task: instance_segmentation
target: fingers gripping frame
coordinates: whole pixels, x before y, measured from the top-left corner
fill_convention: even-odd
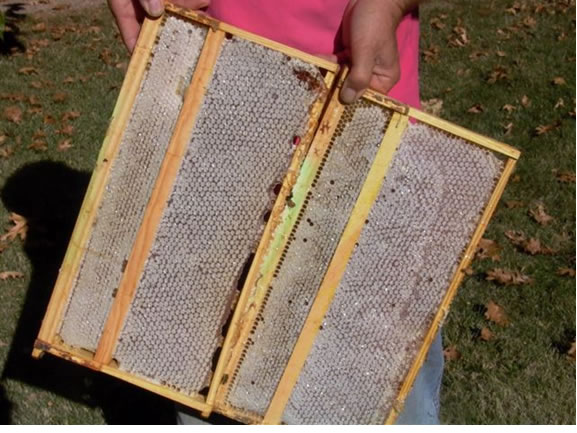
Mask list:
[[[335,302],[342,298],[342,285],[371,213],[379,201],[392,164],[394,172],[398,149],[406,140],[410,119],[474,146],[486,149],[506,160],[463,251],[441,300],[428,314],[423,337],[409,357],[410,365],[404,371],[399,389],[391,404],[382,404],[374,416],[356,420],[392,423],[400,411],[434,336],[443,320],[473,253],[519,156],[519,152],[507,146],[416,110],[372,91],[367,91],[359,105],[347,108],[340,104],[338,96],[346,71],[336,81],[337,65],[259,37],[190,11],[167,4],[167,16],[188,20],[206,28],[206,35],[189,83],[182,91],[184,101],[134,238],[130,254],[123,266],[122,275],[96,347],[87,350],[72,346],[59,335],[66,309],[92,230],[98,219],[98,210],[135,104],[164,21],[145,21],[121,94],[45,318],[34,351],[35,356],[48,352],[117,377],[201,411],[205,416],[215,411],[247,423],[277,423],[293,421],[289,413],[301,391],[299,385],[309,368],[319,341],[319,333]],[[215,354],[215,367],[208,377],[206,390],[186,391],[146,375],[124,370],[115,358],[115,351],[140,284],[179,175],[179,170],[190,147],[189,138],[195,129],[225,43],[229,35],[283,53],[286,59],[295,59],[320,69],[324,77],[322,83],[295,66],[293,72],[315,96],[310,106],[304,132],[295,138],[294,149],[258,243],[241,291],[228,302],[235,305],[224,340]],[[311,243],[295,247],[299,226],[313,225],[311,209],[318,209],[324,196],[332,194],[347,202],[333,224],[333,240],[327,244],[313,282],[308,283],[306,307],[291,307],[293,334],[281,344],[287,347],[277,359],[266,396],[258,407],[238,400],[238,389],[243,379],[259,370],[249,368],[264,327],[283,326],[282,309],[277,322],[262,324],[279,296],[278,280],[293,281],[282,273],[294,262],[295,248],[306,257],[311,253]],[[357,121],[359,125],[382,125],[360,128],[375,130],[357,139],[346,129]],[[350,180],[342,183],[327,176],[328,172],[346,177],[346,168],[352,168]],[[348,140],[360,148],[359,152],[347,150]],[[323,215],[324,221],[331,221],[331,215]]]

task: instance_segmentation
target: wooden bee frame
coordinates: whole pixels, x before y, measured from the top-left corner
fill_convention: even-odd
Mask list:
[[[206,27],[207,33],[175,126],[133,245],[96,349],[91,351],[69,345],[59,334],[68,300],[92,231],[110,174],[110,168],[117,156],[124,132],[148,64],[155,41],[162,28],[162,20],[145,21],[85,198],[45,317],[32,354],[37,357],[46,352],[119,378],[200,411],[206,416],[215,411],[243,422],[275,424],[283,422],[283,413],[344,273],[407,125],[413,119],[500,155],[506,161],[440,305],[429,325],[424,339],[412,362],[390,411],[383,421],[393,423],[400,412],[432,341],[444,319],[478,243],[499,200],[520,153],[515,149],[412,108],[372,91],[365,92],[363,99],[388,111],[391,115],[378,150],[371,164],[303,326],[265,414],[259,414],[236,407],[227,400],[230,384],[243,357],[243,351],[268,296],[269,286],[291,235],[310,190],[324,163],[324,158],[345,109],[337,97],[347,71],[339,71],[338,65],[265,39],[202,15],[167,4],[166,13]],[[185,393],[142,376],[121,370],[114,358],[114,350],[133,299],[178,172],[186,152],[191,131],[194,127],[224,41],[229,35],[249,41],[318,67],[323,72],[325,89],[309,109],[310,119],[307,129],[295,151],[240,293],[206,395],[197,392]]]

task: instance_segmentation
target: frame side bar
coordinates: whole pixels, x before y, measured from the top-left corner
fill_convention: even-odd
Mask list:
[[[214,30],[219,29],[224,32],[242,37],[242,38],[259,44],[283,53],[289,56],[294,57],[315,65],[331,72],[336,73],[339,68],[338,64],[307,53],[280,43],[254,34],[231,25],[191,10],[179,7],[171,3],[166,3],[165,8],[166,11],[204,24],[210,26]]]
[[[186,396],[167,387],[156,384],[147,380],[119,370],[115,366],[95,365],[91,358],[91,354],[59,343],[50,344],[37,340],[35,346],[42,347],[42,350],[53,355],[75,363],[112,376],[160,395],[178,402],[186,406],[199,410],[205,410],[206,404],[202,401],[200,396]]]
[[[447,121],[434,116],[411,107],[409,109],[409,116],[413,118],[438,128],[472,142],[478,145],[516,160],[520,157],[520,151],[512,147],[459,126]]]
[[[374,161],[368,173],[362,188],[319,290],[279,383],[264,418],[263,424],[278,424],[282,419],[283,412],[307,358],[326,313],[330,306],[335,293],[344,274],[348,262],[354,250],[357,241],[362,231],[366,219],[377,197],[393,157],[408,123],[408,117],[394,111]]]
[[[384,424],[393,424],[402,410],[405,401],[410,391],[418,373],[425,359],[431,345],[448,312],[451,303],[464,276],[464,269],[468,267],[472,260],[478,243],[481,238],[498,203],[516,163],[516,159],[510,157],[506,162],[502,173],[497,183],[481,217],[480,221],[464,254],[448,289],[434,318],[431,326],[426,335],[423,343],[402,385],[398,395]]]
[[[282,214],[286,200],[296,182],[298,173],[303,160],[305,158],[315,134],[318,123],[329,93],[330,85],[335,75],[329,71],[325,82],[326,88],[312,106],[309,113],[309,120],[306,133],[295,150],[288,170],[275,203],[254,257],[253,262],[246,279],[232,317],[231,323],[224,341],[219,359],[212,378],[206,402],[212,409],[217,396],[217,391],[221,383],[224,374],[224,370],[233,346],[236,342],[239,334],[240,318],[250,294],[250,290],[254,287],[259,276],[260,266],[272,240],[275,228],[282,222]],[[202,415],[206,417],[210,415],[210,411],[205,411]]]
[[[72,285],[79,268],[95,217],[98,208],[101,201],[112,163],[115,158],[137,94],[140,88],[155,40],[162,20],[145,20],[126,73],[104,142],[98,156],[96,166],[92,176],[64,259],[38,337],[41,341],[52,342],[58,330]],[[42,349],[34,348],[33,357],[39,357],[42,353]]]
[[[203,101],[206,87],[212,76],[212,71],[220,52],[222,42],[225,36],[223,32],[210,30],[207,34],[196,68],[185,96],[184,102],[169,145],[142,221],[114,301],[108,316],[95,356],[95,361],[106,365],[112,360],[112,356],[116,343],[135,292],[147,258],[155,238],[158,225],[161,220],[168,196],[169,196],[188,145],[190,134]]]

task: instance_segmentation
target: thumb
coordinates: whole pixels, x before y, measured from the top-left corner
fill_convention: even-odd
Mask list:
[[[164,11],[164,0],[140,0],[140,3],[143,8],[150,17],[157,17],[161,16]]]
[[[342,102],[347,104],[355,102],[369,86],[375,64],[375,51],[371,44],[364,43],[351,44],[351,70],[343,85],[341,92],[341,98]]]

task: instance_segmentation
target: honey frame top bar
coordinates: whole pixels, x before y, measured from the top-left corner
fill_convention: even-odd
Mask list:
[[[458,136],[477,145],[516,160],[520,157],[520,151],[508,145],[469,130],[465,128],[427,113],[383,95],[373,90],[369,89],[365,91],[362,97],[373,102],[383,106],[408,115],[409,117],[435,127],[453,135]]]
[[[204,24],[210,27],[215,31],[220,30],[226,33],[238,36],[246,40],[257,43],[264,46],[283,53],[289,56],[302,60],[331,72],[335,73],[340,69],[338,64],[321,58],[272,40],[262,37],[226,23],[188,9],[182,8],[171,3],[166,3],[165,8],[166,12]]]

